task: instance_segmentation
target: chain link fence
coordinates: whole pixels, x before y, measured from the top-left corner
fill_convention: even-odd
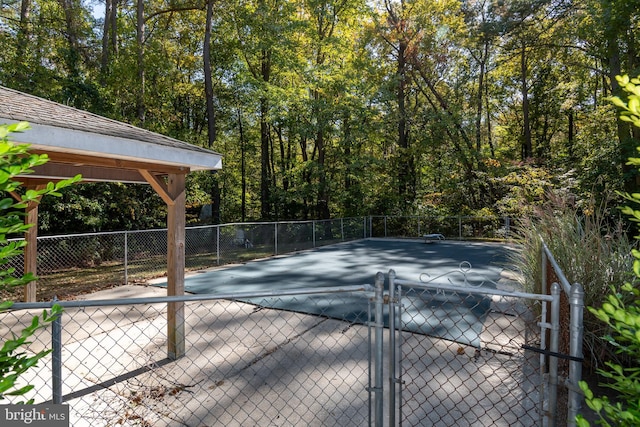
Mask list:
[[[370,346],[369,318],[366,312],[346,321],[331,315],[330,307],[347,304],[357,298],[367,301],[371,293],[367,286],[350,289],[324,290],[320,302],[328,312],[318,315],[268,308],[285,300],[294,307],[301,298],[310,303],[303,290],[285,295],[190,296],[180,299],[185,303],[186,355],[176,360],[167,359],[167,301],[177,302],[178,297],[111,301],[63,301],[64,312],[59,320],[61,334],[57,338],[52,327],[39,330],[26,350],[32,354],[53,345],[54,352],[21,379],[37,387],[21,399],[34,398],[36,403],[48,402],[69,404],[72,426],[186,426],[309,425],[338,426],[366,425],[370,422],[368,386],[369,382]],[[23,309],[1,314],[3,329],[14,330],[29,323],[35,311]],[[16,307],[44,307],[39,303],[25,304]],[[59,365],[54,362],[57,353],[60,360]],[[56,341],[60,347],[56,353]]]
[[[119,285],[129,283],[137,283],[166,275],[167,229],[149,230],[82,234],[57,236],[42,236],[38,238],[38,282],[40,286],[57,284],[62,285],[73,294],[73,286],[85,286],[90,283]],[[187,227],[185,231],[185,268],[192,271],[298,251],[368,237],[367,218],[343,218],[334,220],[261,223],[239,223],[207,226]],[[20,275],[23,270],[23,257],[12,258],[10,266]]]
[[[542,293],[552,294],[554,287],[558,287],[559,298],[558,323],[558,329],[550,332],[558,340],[554,350],[562,357],[550,358],[559,376],[558,400],[560,403],[557,419],[559,425],[575,426],[575,418],[582,406],[583,396],[578,384],[582,377],[582,367],[584,359],[583,343],[584,329],[584,321],[583,317],[585,293],[581,283],[570,283],[559,266],[549,248],[542,241],[541,254],[542,263],[541,282]],[[551,319],[550,313],[547,320]]]
[[[401,425],[466,426],[479,425],[538,426],[575,425],[575,416],[579,410],[581,397],[576,393],[580,372],[564,378],[558,364],[566,360],[581,366],[581,356],[576,356],[573,350],[581,344],[581,303],[577,300],[570,305],[573,315],[570,336],[574,346],[570,355],[559,349],[562,305],[560,284],[554,282],[548,294],[532,294],[520,292],[507,285],[472,276],[469,264],[461,263],[459,269],[434,278],[424,275],[419,282],[396,279],[395,273],[390,272],[390,281],[391,321],[390,329],[397,332],[391,335],[393,367],[390,381],[399,401],[391,403],[391,410],[399,412],[390,416]],[[424,316],[425,307],[431,315]],[[569,394],[561,392],[569,388]],[[557,274],[564,278],[560,269]]]
[[[470,265],[461,262],[459,271],[419,281],[400,280],[390,271],[385,293],[385,276],[379,272],[372,286],[271,291],[251,294],[206,295],[103,301],[63,301],[64,312],[56,327],[39,330],[27,350],[31,354],[52,346],[55,351],[21,379],[36,386],[29,396],[37,402],[69,403],[73,425],[203,426],[212,425],[300,425],[505,426],[570,425],[580,405],[571,394],[580,378],[570,374],[565,380],[560,362],[582,363],[573,350],[567,355],[561,347],[561,285],[553,283],[550,295],[526,294],[513,289],[509,282],[491,282],[469,275]],[[168,306],[179,301],[185,305],[185,354],[176,359],[170,357]],[[20,303],[13,311],[1,314],[2,334],[10,334],[29,324],[32,316],[52,303]],[[571,348],[580,345],[579,326],[570,321]],[[579,301],[571,301],[571,318],[575,320]],[[335,315],[348,306],[350,315]],[[368,309],[352,312],[364,302]]]
[[[397,237],[414,238],[433,233],[442,234],[445,238],[465,240],[474,239],[506,239],[510,237],[512,221],[507,217],[448,216],[435,217],[413,216],[369,216],[370,226],[370,236],[375,237]]]
[[[505,238],[509,236],[510,222],[508,218],[450,217],[406,217],[373,216],[325,220],[254,223],[237,223],[218,225],[187,227],[185,233],[185,265],[187,270],[193,271],[314,248],[326,245],[372,237],[420,238],[424,234],[437,232],[448,238],[468,239],[473,238]],[[63,285],[69,294],[74,295],[74,287],[82,288],[91,283],[116,286],[129,283],[138,283],[166,275],[167,229],[95,233],[54,236],[42,236],[38,238],[38,287],[46,286]],[[23,257],[15,257],[10,264],[20,275],[23,270]]]
[[[447,318],[439,321],[441,327],[453,329],[461,335],[479,332],[469,329],[479,326],[455,321],[466,315],[466,310],[482,310],[478,347],[454,341],[438,340],[423,334],[400,331],[398,339],[401,343],[400,377],[402,381],[400,408],[400,425],[407,426],[537,426],[543,424],[543,401],[545,381],[541,375],[540,359],[537,354],[526,350],[524,346],[540,348],[540,331],[539,324],[540,302],[535,300],[531,305],[521,299],[497,296],[486,298],[467,293],[420,290],[417,296],[404,306],[400,330],[406,329],[406,324],[413,321],[412,315],[420,304],[440,307],[444,304],[453,304],[445,309]]]

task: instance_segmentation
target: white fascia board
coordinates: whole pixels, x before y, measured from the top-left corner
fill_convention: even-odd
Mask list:
[[[10,139],[16,142],[29,144],[35,149],[114,158],[126,160],[157,163],[175,166],[183,166],[193,171],[198,170],[213,170],[222,168],[222,159],[220,155],[213,153],[207,153],[135,140],[65,128],[30,123],[30,129],[22,133],[13,133]],[[7,120],[6,123],[15,123],[15,120]]]

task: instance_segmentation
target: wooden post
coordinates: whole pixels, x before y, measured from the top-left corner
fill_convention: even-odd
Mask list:
[[[185,180],[185,174],[169,174],[167,184],[167,192],[174,203],[167,203],[168,209],[167,223],[168,233],[167,270],[167,296],[184,295],[185,249]],[[175,360],[185,355],[185,331],[184,302],[173,302],[168,304],[167,312],[168,326],[168,358]]]
[[[29,202],[25,211],[26,214],[24,224],[33,224],[25,233],[26,246],[23,253],[23,273],[32,273],[37,276],[37,241],[38,219],[38,206],[40,198],[36,201]],[[37,284],[35,280],[24,285],[24,295],[23,297],[25,302],[36,302]],[[18,193],[12,191],[10,194],[18,203],[23,199]],[[27,189],[31,189],[40,190],[46,187],[42,184],[28,186]]]
[[[37,245],[38,223],[38,202],[29,202],[26,211],[25,224],[32,224],[25,234],[26,247],[24,249],[24,273],[32,273],[37,276]],[[24,302],[36,302],[37,284],[35,280],[24,285]]]

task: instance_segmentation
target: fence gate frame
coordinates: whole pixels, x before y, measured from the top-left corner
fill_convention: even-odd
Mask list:
[[[409,287],[413,289],[460,292],[477,295],[509,297],[537,301],[541,303],[540,317],[536,324],[540,331],[540,348],[524,346],[524,349],[539,353],[541,392],[539,398],[540,425],[547,427],[556,427],[558,423],[558,406],[557,391],[561,378],[558,373],[558,360],[565,359],[570,361],[569,377],[563,379],[568,391],[567,426],[575,426],[575,418],[581,406],[582,396],[577,383],[581,380],[582,356],[582,318],[584,306],[582,286],[578,283],[566,286],[569,282],[560,273],[562,286],[556,281],[549,286],[550,294],[541,294],[495,289],[481,286],[475,287],[458,286],[451,284],[421,282],[398,279],[395,272],[392,268],[386,276],[388,280],[388,293],[384,293],[385,273],[377,272],[375,279],[375,295],[372,299],[375,315],[369,326],[374,329],[374,339],[370,338],[373,368],[370,364],[369,385],[370,425],[377,427],[402,425],[402,392],[404,384],[401,365],[402,357],[402,331],[401,312],[403,308],[401,301],[403,287]],[[563,290],[569,294],[570,314],[570,355],[560,354],[559,349],[560,313],[561,294]],[[384,317],[384,305],[388,306],[388,344],[383,343]],[[386,375],[388,382],[388,390],[384,390],[384,379]],[[544,262],[551,256],[549,252],[543,255]],[[372,376],[375,383],[371,383]]]

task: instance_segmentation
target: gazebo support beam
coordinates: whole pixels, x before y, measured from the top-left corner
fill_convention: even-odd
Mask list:
[[[38,203],[34,202],[29,202],[26,211],[25,224],[33,224],[25,233],[26,246],[24,249],[24,273],[32,273],[37,276],[37,246],[38,224]],[[34,280],[24,285],[24,302],[36,302],[37,286],[37,282]]]
[[[171,199],[172,203],[167,203],[168,211],[167,221],[168,235],[167,268],[167,296],[176,296],[184,294],[185,263],[185,204],[186,198],[185,185],[186,179],[185,174],[169,174],[167,182],[167,192]],[[168,358],[175,360],[185,355],[185,325],[184,302],[170,302],[168,306],[167,318],[168,322],[167,336],[168,340]]]
[[[26,231],[25,236],[26,246],[24,249],[24,273],[32,273],[37,276],[37,246],[38,224],[38,207],[39,201],[29,202],[26,208],[25,223],[33,225]],[[24,293],[23,297],[25,302],[36,302],[37,288],[37,281],[32,281],[24,285]],[[42,184],[31,186],[26,188],[40,190],[46,187]],[[11,195],[18,202],[22,200],[19,194],[12,192]]]
[[[152,187],[168,206],[174,205],[174,199],[168,188],[166,183],[158,177],[146,170],[140,169],[138,171]]]

